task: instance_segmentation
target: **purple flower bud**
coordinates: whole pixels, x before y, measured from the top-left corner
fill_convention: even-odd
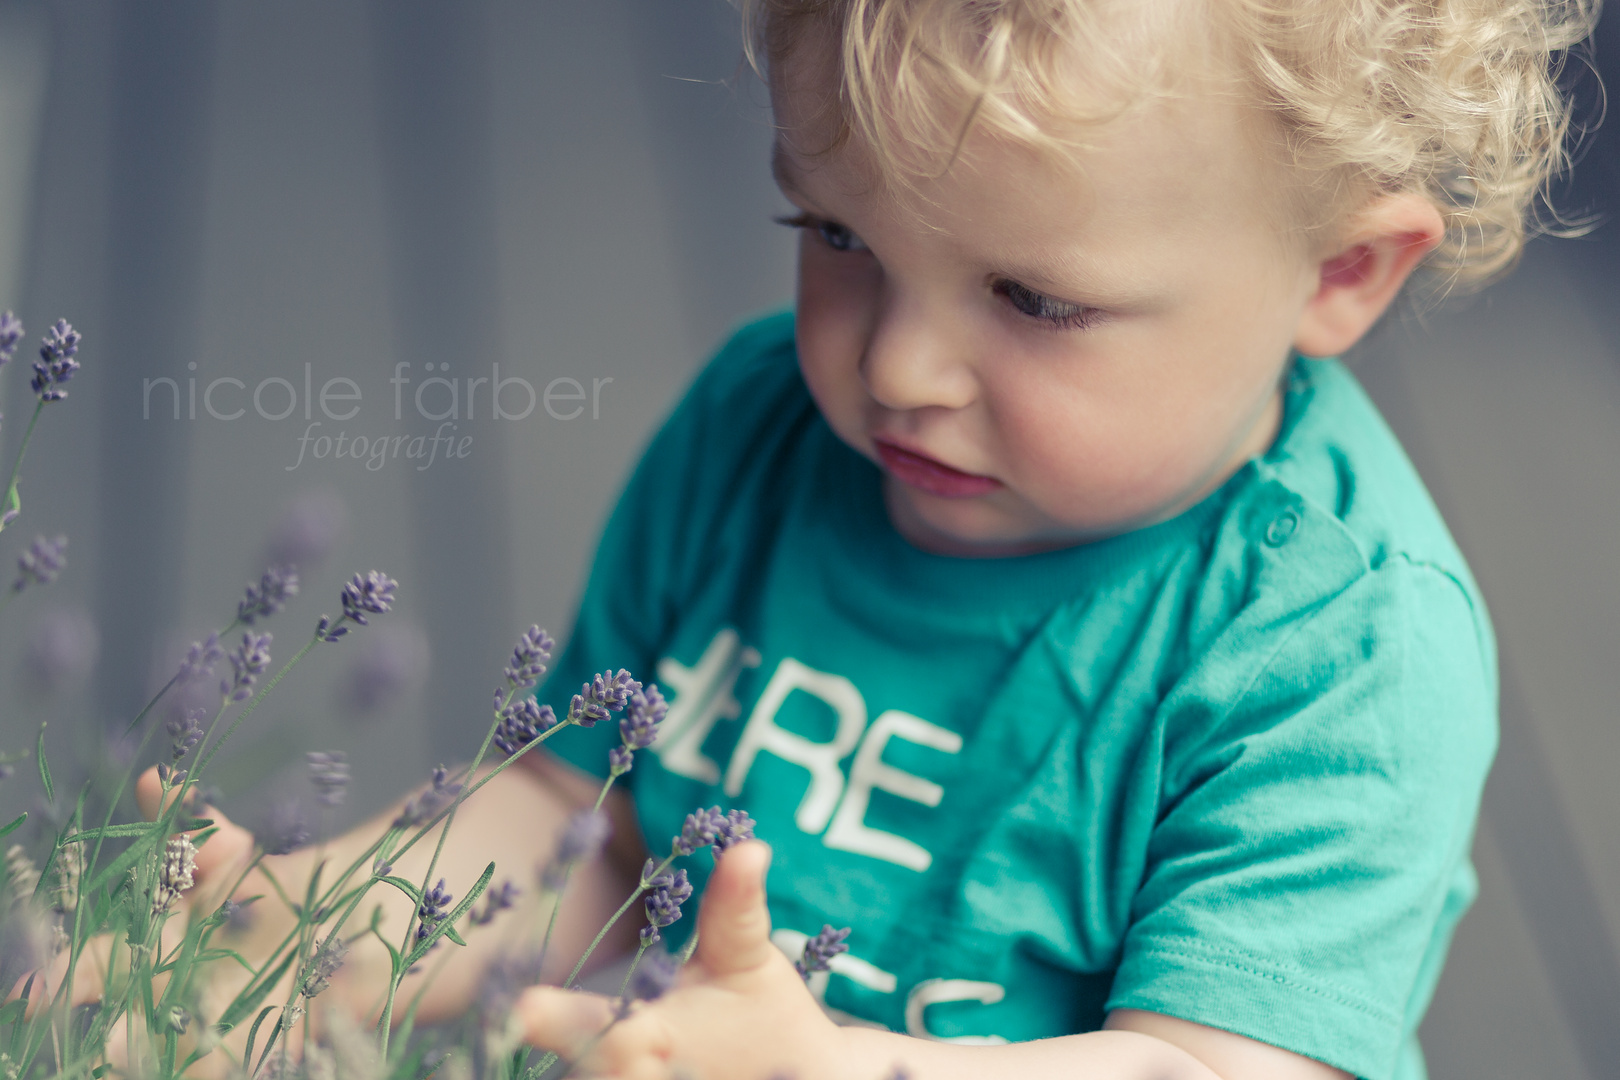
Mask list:
[[[238,618],[244,625],[252,625],[256,619],[270,616],[282,610],[288,600],[298,592],[299,580],[296,571],[290,566],[271,566],[264,571],[257,585],[250,584],[246,587],[244,599],[239,603]]]
[[[61,400],[67,395],[59,386],[71,379],[80,366],[75,357],[81,335],[63,319],[59,319],[42,341],[39,360],[33,363],[34,377],[31,381],[32,388],[42,402]]]
[[[300,993],[306,998],[313,998],[328,988],[330,980],[343,965],[349,945],[339,936],[333,935],[326,938],[316,950],[306,966]]]
[[[441,878],[434,887],[423,894],[418,910],[420,920],[416,932],[416,939],[419,943],[427,938],[439,923],[443,921],[454,898],[446,889],[445,879]]]
[[[734,809],[726,814],[722,822],[717,824],[717,833],[713,847],[713,853],[717,857],[733,846],[754,838],[755,820],[742,810]]]
[[[450,782],[447,769],[442,765],[432,770],[430,787],[407,801],[401,812],[392,823],[395,828],[415,828],[432,819],[455,799],[462,789],[462,784]]]
[[[289,565],[309,568],[318,566],[327,559],[346,529],[348,510],[342,498],[334,491],[320,490],[300,494],[284,509],[274,529],[267,551],[267,562],[276,565]]]
[[[285,855],[306,845],[310,839],[310,830],[302,808],[295,800],[280,800],[272,806],[263,827],[255,834],[256,841],[265,853],[272,856]]]
[[[19,576],[13,586],[13,592],[21,592],[30,581],[43,585],[51,584],[66,564],[65,551],[68,541],[66,536],[60,535],[50,539],[39,535],[18,559]]]
[[[630,696],[624,716],[620,719],[620,731],[623,744],[629,751],[651,746],[656,739],[658,726],[667,714],[669,706],[655,684],[650,684],[643,689],[635,692]]]
[[[675,982],[679,972],[680,964],[677,958],[660,950],[653,950],[645,954],[632,976],[628,989],[628,1000],[654,1000],[667,991]]]
[[[526,698],[499,711],[499,721],[492,739],[493,743],[509,757],[558,724],[555,714],[549,705],[541,706],[532,698]]]
[[[608,755],[610,774],[615,777],[620,776],[631,770],[633,763],[633,751],[621,745],[611,748]]]
[[[610,718],[611,713],[625,707],[631,695],[641,689],[641,684],[632,678],[627,670],[621,669],[616,673],[606,672],[596,675],[590,683],[584,684],[581,693],[573,696],[568,715],[569,722],[588,728]]]
[[[367,614],[386,614],[390,609],[398,583],[379,571],[373,570],[363,576],[356,574],[342,590],[340,596],[345,618],[361,625],[368,625]]]
[[[43,613],[35,624],[26,652],[26,671],[31,682],[46,693],[60,691],[86,678],[94,668],[99,650],[99,634],[95,623],[88,614],[77,610],[56,608]]]
[[[845,940],[851,932],[849,927],[835,929],[829,924],[824,924],[822,931],[806,941],[800,958],[794,965],[803,979],[808,980],[811,974],[828,970],[832,957],[849,951]]]
[[[485,893],[485,907],[480,911],[475,909],[470,916],[470,920],[473,925],[486,925],[492,921],[499,912],[513,907],[520,892],[517,886],[511,880],[504,880],[500,885]]]
[[[596,858],[611,833],[610,822],[605,814],[587,810],[573,814],[559,837],[557,849],[541,875],[542,888],[556,893],[564,887],[568,871],[574,864]]]
[[[717,806],[709,809],[699,809],[687,815],[680,834],[672,842],[673,853],[682,856],[689,856],[699,849],[714,843],[726,819]]]
[[[16,348],[25,333],[23,325],[9,309],[0,316],[0,366],[14,358]]]
[[[224,658],[224,651],[220,645],[217,633],[211,633],[204,641],[191,644],[175,679],[178,684],[183,685],[211,676],[214,665]]]
[[[172,758],[174,762],[178,762],[197,745],[204,735],[204,729],[201,721],[206,715],[205,710],[193,709],[186,712],[183,716],[173,717],[166,722],[166,729],[171,739]]]
[[[519,640],[514,648],[512,658],[504,672],[509,685],[520,690],[533,688],[547,669],[555,643],[551,637],[537,625],[532,625]]]
[[[322,805],[334,807],[342,804],[350,778],[350,774],[345,752],[340,751],[326,752],[310,752],[306,755],[311,781],[316,790],[317,799]]]
[[[344,704],[356,712],[374,714],[397,702],[424,678],[430,659],[430,647],[426,636],[416,624],[395,622],[378,627],[355,652],[340,684],[339,695]]]
[[[691,897],[693,889],[687,879],[686,871],[682,869],[671,874],[666,872],[649,881],[652,887],[644,902],[648,923],[640,932],[643,943],[652,944],[661,940],[660,930],[667,927],[680,919],[682,915],[681,906]]]
[[[244,631],[242,642],[229,658],[233,671],[232,678],[221,682],[220,693],[229,702],[242,702],[252,695],[252,688],[258,678],[268,667],[271,660],[269,648],[273,636],[268,633],[259,635]]]

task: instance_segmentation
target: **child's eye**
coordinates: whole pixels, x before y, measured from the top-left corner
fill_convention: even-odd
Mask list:
[[[867,246],[852,230],[838,223],[814,217],[805,213],[801,213],[790,217],[779,217],[775,219],[777,223],[794,228],[814,231],[824,243],[834,250],[842,252],[856,252],[868,250]]]
[[[1026,316],[1043,321],[1058,329],[1086,329],[1100,321],[1104,314],[1101,310],[1046,296],[1008,279],[999,279],[991,288],[996,294],[1006,297],[1013,307]]]

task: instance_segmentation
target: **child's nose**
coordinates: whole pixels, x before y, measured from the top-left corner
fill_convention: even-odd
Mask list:
[[[961,409],[972,403],[978,395],[978,382],[966,351],[964,336],[924,310],[890,305],[880,314],[866,343],[859,368],[863,383],[874,400],[885,408],[900,411],[931,407]]]

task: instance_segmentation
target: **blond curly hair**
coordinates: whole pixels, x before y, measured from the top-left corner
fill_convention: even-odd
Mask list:
[[[1557,84],[1564,56],[1591,33],[1600,0],[737,0],[743,11],[750,61],[765,75],[811,36],[835,53],[841,74],[836,102],[838,141],[857,137],[881,176],[893,181],[949,166],[973,127],[1043,149],[1072,150],[1074,123],[1106,120],[1148,96],[1206,92],[1223,85],[1274,116],[1281,156],[1301,180],[1290,193],[1292,229],[1323,248],[1347,212],[1377,192],[1421,192],[1442,212],[1446,236],[1425,265],[1447,288],[1482,284],[1511,266],[1532,233],[1561,231],[1538,198],[1568,162],[1569,106]]]

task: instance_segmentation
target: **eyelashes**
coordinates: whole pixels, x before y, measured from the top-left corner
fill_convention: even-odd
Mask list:
[[[797,215],[778,217],[773,219],[779,224],[797,229],[812,231],[829,247],[838,252],[856,252],[869,250],[856,234],[845,226],[801,212]]]
[[[1055,329],[1070,330],[1088,329],[1098,324],[1106,316],[1102,310],[1049,297],[1009,279],[999,279],[992,286],[992,291],[1006,298],[1015,309],[1024,315],[1048,324]]]
[[[1054,330],[1083,330],[1093,328],[1107,317],[1103,310],[1049,297],[1010,279],[1002,278],[994,281],[991,287],[994,293],[1005,298],[1017,312]],[[850,228],[800,211],[797,215],[774,217],[776,223],[795,229],[811,231],[833,251],[852,253],[869,251],[865,243]]]

